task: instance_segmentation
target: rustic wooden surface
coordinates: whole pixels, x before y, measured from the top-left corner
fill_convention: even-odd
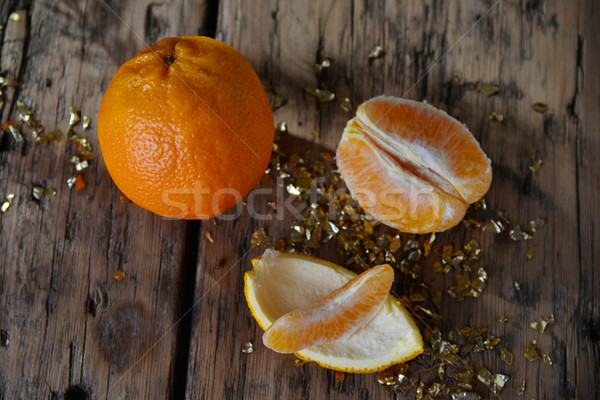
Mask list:
[[[272,84],[289,102],[274,113],[276,121],[286,121],[291,134],[281,146],[292,151],[335,148],[349,114],[339,108],[339,98],[350,97],[354,105],[381,93],[431,101],[467,124],[494,162],[494,180],[486,199],[491,210],[503,209],[512,221],[522,226],[537,216],[549,220],[532,242],[523,243],[461,227],[437,236],[439,242],[461,244],[472,237],[480,241],[490,279],[483,296],[475,301],[444,301],[440,326],[445,331],[467,325],[489,327],[516,356],[512,367],[501,362],[497,349],[468,356],[468,361],[511,376],[500,398],[518,398],[515,387],[526,378],[526,399],[592,399],[600,393],[600,281],[598,277],[600,180],[600,134],[600,57],[595,46],[600,37],[600,6],[595,0],[563,1],[537,0],[385,2],[333,1],[295,2],[239,0],[235,2],[65,1],[8,1],[0,3],[1,70],[20,79],[19,89],[6,89],[2,123],[14,116],[16,98],[27,102],[47,128],[66,127],[70,104],[95,118],[103,92],[118,66],[146,44],[164,37],[185,34],[211,34],[241,50],[262,78]],[[412,398],[379,385],[374,374],[351,375],[335,386],[333,373],[311,363],[296,369],[293,356],[278,355],[261,346],[261,331],[249,313],[242,293],[244,273],[260,250],[249,247],[249,236],[261,225],[275,238],[285,236],[290,220],[256,221],[245,211],[234,221],[185,222],[165,220],[121,201],[100,157],[85,173],[86,189],[79,194],[67,189],[72,150],[66,140],[45,145],[30,140],[19,148],[4,134],[0,155],[0,197],[13,192],[17,195],[8,213],[0,214],[0,328],[9,335],[9,346],[0,347],[0,399],[163,399],[167,398],[214,399],[311,398],[353,399]],[[524,359],[525,344],[534,338],[543,352],[552,349],[553,367]],[[321,105],[301,91],[303,86],[327,88],[336,93],[338,101]],[[333,68],[317,80],[312,67],[321,49],[333,59]],[[554,312],[558,322],[542,334],[528,327],[531,320]],[[37,202],[30,195],[34,184],[57,187],[58,196]],[[410,377],[433,382],[425,372],[426,355],[411,362]],[[477,81],[498,82],[501,92],[489,99],[476,91]],[[533,145],[544,162],[539,174],[530,174],[527,153]],[[451,283],[426,270],[423,280],[437,287]],[[379,60],[366,59],[374,45],[381,45],[387,54]],[[334,261],[343,261],[330,245],[317,254]],[[533,113],[531,104],[542,100],[550,105],[546,114]],[[94,121],[87,132],[77,128],[98,149]],[[502,124],[486,119],[493,110],[506,116]],[[526,262],[525,251],[535,244],[537,258]],[[503,313],[516,319],[505,326],[495,321]],[[255,344],[254,354],[240,352],[247,340]],[[110,277],[118,269],[128,274],[122,282]],[[18,10],[21,22],[9,21],[8,15]],[[400,280],[394,289],[401,294],[408,282]],[[206,231],[214,236],[214,244],[205,239]],[[477,383],[476,390],[488,397],[484,388]],[[318,129],[316,141],[308,132]]]

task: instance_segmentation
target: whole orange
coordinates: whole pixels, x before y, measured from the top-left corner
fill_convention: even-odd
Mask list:
[[[268,99],[259,79],[247,60],[231,46],[207,37],[180,36],[161,40],[154,45],[143,49],[119,68],[106,90],[100,106],[98,118],[98,134],[101,151],[109,173],[120,190],[134,203],[159,215],[173,218],[202,219],[221,214],[237,204],[255,185],[264,173],[270,158],[274,134],[274,123]]]

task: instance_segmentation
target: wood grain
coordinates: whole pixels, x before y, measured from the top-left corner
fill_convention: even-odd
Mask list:
[[[597,165],[587,153],[597,142],[593,128],[598,122],[592,103],[598,100],[597,73],[586,86],[587,96],[583,101],[581,75],[597,56],[583,48],[594,35],[592,19],[598,12],[591,2],[576,3],[499,1],[475,2],[344,2],[322,1],[304,4],[270,1],[260,8],[248,1],[221,4],[217,37],[241,50],[260,75],[288,99],[288,104],[274,113],[276,121],[286,121],[292,136],[282,148],[297,153],[316,147],[334,150],[349,115],[338,106],[341,99],[349,96],[354,105],[380,93],[429,100],[467,124],[494,162],[494,181],[487,199],[490,210],[504,210],[514,225],[525,227],[536,216],[549,220],[532,242],[513,242],[505,235],[499,237],[460,227],[438,236],[437,242],[460,246],[473,237],[483,245],[483,263],[490,276],[488,288],[480,300],[458,303],[446,297],[441,314],[449,317],[438,325],[445,332],[465,326],[486,327],[503,341],[496,349],[468,356],[464,360],[511,377],[500,398],[515,398],[518,383],[527,380],[526,398],[588,398],[596,392],[598,349],[597,314],[592,305],[600,284],[594,274],[593,258],[599,247],[592,238],[599,214],[591,205],[598,195]],[[187,398],[403,398],[402,392],[392,393],[377,383],[374,374],[349,376],[337,386],[332,373],[310,364],[298,369],[292,365],[294,357],[275,354],[262,347],[261,333],[244,304],[242,275],[257,250],[247,250],[249,236],[259,226],[265,226],[274,238],[284,237],[292,218],[270,222],[251,220],[245,211],[242,218],[218,227],[202,224],[217,239],[215,244],[206,243],[200,234],[198,271],[188,381]],[[552,349],[553,367],[524,358],[526,344],[535,338],[542,353]],[[321,105],[301,91],[304,86],[334,90],[338,101]],[[423,355],[412,364],[410,376],[430,385],[435,379],[426,372],[428,357]],[[528,326],[534,319],[554,312],[559,322],[542,335]],[[322,49],[333,59],[333,67],[321,78],[316,78],[312,67]],[[544,163],[540,172],[534,176],[529,170],[528,150],[534,146]],[[476,90],[478,81],[498,83],[501,93],[489,99]],[[434,288],[449,287],[452,281],[426,270],[422,279]],[[515,355],[515,365],[507,366],[498,355],[501,346],[507,346]],[[316,254],[333,261],[343,261],[330,245]],[[378,44],[387,52],[382,59],[368,60],[367,55]],[[550,104],[546,114],[535,113],[530,106],[537,101]],[[246,340],[254,342],[255,352],[249,355],[240,351]],[[501,124],[486,118],[492,111],[505,115]],[[537,258],[527,262],[525,252],[536,245]],[[504,314],[516,320],[503,326],[496,319]],[[410,282],[404,278],[395,289],[404,294]],[[581,104],[588,106],[585,125],[581,121]],[[312,128],[319,132],[314,144],[309,133]],[[477,382],[475,390],[485,395],[486,388]],[[520,282],[521,291],[515,290],[514,281]]]
[[[48,144],[37,143],[29,136],[18,152],[12,143],[0,156],[0,192],[17,194],[12,207],[0,217],[0,328],[9,332],[10,345],[0,349],[0,399],[64,398],[172,398],[180,373],[176,367],[179,327],[175,323],[183,313],[182,297],[178,295],[186,273],[184,252],[186,231],[185,222],[164,220],[137,207],[120,201],[119,192],[110,178],[101,157],[83,173],[87,186],[80,194],[68,189],[66,181],[73,172],[68,160],[74,152],[67,140]],[[10,22],[5,32],[2,55],[3,70],[17,74],[21,55],[25,59],[16,97],[31,106],[48,131],[56,126],[64,131],[68,120],[68,107],[74,105],[94,120],[88,131],[76,126],[75,131],[88,138],[98,152],[95,120],[102,95],[118,66],[144,46],[146,41],[188,32],[197,33],[203,20],[204,3],[198,2],[190,10],[180,1],[168,5],[148,2],[60,1],[40,1],[32,4],[19,23]],[[33,184],[58,188],[56,197],[35,201],[31,195]],[[15,24],[25,27],[29,36],[25,41],[14,38]],[[116,270],[126,271],[127,277],[121,282],[110,276]],[[15,117],[14,102],[8,102],[3,115]]]
[[[595,0],[561,1],[557,0],[355,1],[318,0],[313,2],[254,1],[49,1],[10,0],[0,3],[1,70],[20,79],[18,89],[6,89],[1,123],[14,118],[17,98],[31,106],[47,130],[66,127],[71,104],[94,120],[88,131],[76,127],[98,151],[95,120],[101,97],[118,66],[142,47],[164,37],[185,34],[209,34],[234,46],[247,57],[259,75],[289,101],[274,113],[276,122],[286,121],[290,133],[282,139],[281,148],[310,158],[325,150],[334,151],[350,114],[340,109],[340,100],[349,96],[354,106],[381,93],[430,101],[468,125],[494,163],[494,180],[487,198],[489,216],[502,209],[514,225],[525,227],[532,218],[543,217],[548,221],[531,242],[517,242],[462,226],[437,236],[436,244],[449,243],[459,247],[473,237],[481,243],[489,281],[481,299],[458,303],[446,296],[442,307],[443,321],[423,321],[446,332],[466,326],[486,327],[503,341],[496,349],[467,355],[465,361],[511,376],[500,398],[517,398],[516,385],[527,380],[526,399],[592,399],[600,392],[600,281],[598,277],[600,180],[600,135],[600,87],[598,41],[600,37],[600,7]],[[389,399],[412,398],[415,391],[395,392],[377,383],[375,374],[350,374],[337,386],[333,373],[311,363],[295,368],[294,357],[269,352],[261,343],[262,332],[250,314],[243,295],[243,275],[261,249],[250,248],[249,237],[260,226],[274,238],[287,237],[292,214],[271,220],[252,217],[251,211],[266,213],[270,192],[247,198],[237,217],[198,222],[171,221],[156,217],[134,205],[122,203],[100,156],[83,175],[88,187],[80,194],[69,190],[65,181],[73,173],[68,161],[73,152],[67,140],[45,145],[28,136],[22,146],[0,131],[0,195],[17,194],[9,211],[0,215],[0,331],[8,335],[8,347],[0,346],[0,399],[180,399]],[[429,385],[436,380],[425,354],[410,363],[409,376]],[[422,280],[434,289],[446,288],[454,283],[452,277],[431,272],[430,264],[424,262]],[[524,358],[525,344],[535,338],[542,353],[550,349],[554,366]],[[335,102],[320,104],[301,89],[306,86],[333,90]],[[553,312],[558,322],[542,334],[529,327],[530,321]],[[318,79],[312,69],[320,50],[332,58],[333,66]],[[57,197],[35,201],[31,193],[34,184],[57,188]],[[498,83],[501,93],[488,99],[476,90],[478,81]],[[544,162],[538,174],[530,173],[528,153],[533,146]],[[314,254],[342,264],[333,242]],[[516,356],[513,367],[502,362],[498,352],[506,345]],[[413,281],[400,276],[394,291],[404,294]],[[378,44],[386,51],[383,58],[369,60],[367,55]],[[531,103],[547,102],[547,113],[534,113]],[[505,115],[502,124],[486,118],[492,111]],[[527,262],[525,252],[536,245],[536,259]],[[248,340],[254,343],[254,354],[240,351]],[[481,383],[474,388],[484,398],[492,398]],[[128,275],[120,282],[110,275],[119,269]],[[503,314],[515,319],[503,326],[496,319]],[[8,19],[16,10],[22,17],[20,23]]]

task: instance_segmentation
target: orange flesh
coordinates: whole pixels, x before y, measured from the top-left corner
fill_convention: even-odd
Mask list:
[[[388,296],[394,277],[393,269],[388,264],[375,267],[348,281],[345,285],[319,300],[307,309],[295,310],[284,315],[275,321],[265,332],[263,336],[263,341],[266,347],[281,353],[292,353],[311,347],[346,339],[366,324],[379,310]]]
[[[429,105],[408,100],[389,97],[377,97],[362,104],[357,111],[357,116],[348,122],[337,152],[337,163],[347,185],[366,211],[382,222],[403,231],[415,233],[424,233],[449,229],[459,223],[470,203],[479,200],[487,191],[491,182],[491,163],[467,128],[453,118]]]

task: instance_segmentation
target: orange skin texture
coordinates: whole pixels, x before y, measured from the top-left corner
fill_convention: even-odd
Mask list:
[[[134,203],[161,216],[174,218],[197,219],[211,218],[235,206],[255,185],[263,175],[270,158],[274,134],[274,124],[268,98],[257,75],[243,55],[229,45],[207,37],[182,36],[162,40],[152,46],[144,48],[119,68],[108,87],[101,102],[98,118],[98,135],[102,154],[108,170],[118,188]]]

